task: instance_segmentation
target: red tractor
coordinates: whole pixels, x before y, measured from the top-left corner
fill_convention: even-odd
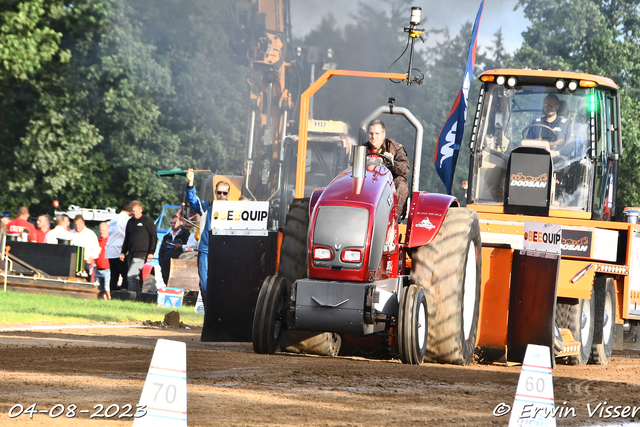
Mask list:
[[[258,297],[253,322],[253,346],[256,353],[272,354],[277,350],[284,332],[291,330],[332,333],[337,337],[341,335],[378,335],[389,337],[403,363],[420,364],[425,360],[466,365],[472,360],[478,327],[481,269],[481,239],[477,213],[461,207],[455,197],[418,191],[423,126],[407,109],[390,105],[379,108],[361,123],[361,145],[354,150],[352,167],[339,174],[326,188],[316,190],[310,199],[296,199],[291,205],[283,233],[278,274],[265,279]],[[398,216],[394,182],[383,158],[368,153],[364,144],[367,124],[382,113],[402,115],[415,127],[416,135],[410,205],[406,221]]]

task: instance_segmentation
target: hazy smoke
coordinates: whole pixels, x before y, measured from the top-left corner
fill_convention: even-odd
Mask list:
[[[526,28],[528,22],[524,17],[521,8],[514,12],[517,0],[486,0],[479,36],[479,41],[482,46],[489,46],[495,32],[502,27],[506,50],[511,53],[521,44],[522,40],[521,34]],[[358,2],[341,0],[291,0],[292,32],[295,37],[302,37],[319,24],[322,17],[331,13],[341,27],[357,19]],[[410,5],[421,7],[425,26],[429,30],[447,27],[452,35],[457,34],[462,24],[468,21],[473,22],[480,4],[480,0],[455,0],[451,2],[444,2],[428,0],[416,0]],[[373,6],[377,4],[381,8],[387,7],[385,2],[377,0],[367,3]],[[430,42],[438,41],[438,36],[431,36]],[[407,22],[409,18],[409,6],[407,12]]]

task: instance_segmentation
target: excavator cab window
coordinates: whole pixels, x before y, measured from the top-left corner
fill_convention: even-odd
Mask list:
[[[593,89],[579,88],[574,92],[557,90],[555,86],[527,84],[510,88],[493,83],[485,83],[484,92],[479,103],[481,110],[478,125],[474,129],[473,165],[469,191],[469,203],[504,205],[504,199],[507,165],[511,152],[518,147],[531,147],[544,149],[550,153],[553,164],[553,175],[549,181],[551,188],[550,208],[583,211],[590,211],[590,190],[593,181],[594,163],[589,153],[590,117],[590,99]],[[557,113],[557,119],[551,124],[545,120],[545,104],[552,104]]]

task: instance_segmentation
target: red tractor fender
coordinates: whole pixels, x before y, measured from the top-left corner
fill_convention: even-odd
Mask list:
[[[320,188],[318,188],[314,189],[314,190],[310,197],[309,206],[309,217],[311,220],[313,212],[313,211],[320,197],[326,188],[324,187]]]
[[[420,192],[414,192],[411,199],[411,205],[407,225],[406,238],[407,246],[411,248],[422,246],[431,242],[438,233],[446,215],[450,207],[458,207],[459,203],[454,196],[434,193]]]

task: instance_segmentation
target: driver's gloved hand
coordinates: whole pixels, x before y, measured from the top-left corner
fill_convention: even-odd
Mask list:
[[[386,152],[382,154],[389,159],[392,166],[394,165],[394,155],[390,153]]]

